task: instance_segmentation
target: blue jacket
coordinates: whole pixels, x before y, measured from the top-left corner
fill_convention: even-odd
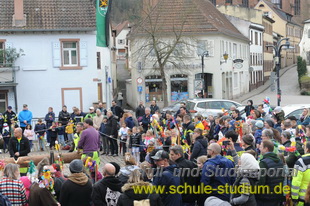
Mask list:
[[[234,176],[230,176],[229,174],[234,174],[234,172],[229,172],[229,170],[233,170],[234,168],[234,163],[226,158],[220,155],[218,155],[214,157],[205,162],[202,170],[201,181],[204,185],[209,185],[214,189],[216,189],[221,185],[225,187],[225,184],[232,185],[234,184],[235,178]],[[220,194],[215,190],[213,190],[209,196],[215,196],[223,200],[228,201],[229,201],[230,194]],[[219,169],[215,169],[218,167]]]
[[[135,124],[132,117],[129,117],[125,119],[125,123],[128,128],[132,129],[135,125]]]
[[[298,125],[302,125],[306,126],[310,124],[310,116],[307,117],[307,118],[302,121],[301,120],[300,118],[297,122]]]
[[[260,144],[262,140],[261,135],[262,137],[262,129],[257,129],[254,134],[255,140],[256,140],[256,144]]]
[[[27,123],[27,124],[31,124],[32,116],[32,112],[28,110],[23,110],[19,113],[18,118],[19,122],[20,120],[20,126],[22,127],[26,127],[26,124],[24,122],[26,119]]]
[[[181,184],[181,180],[179,176],[180,175],[172,175],[174,174],[174,170],[178,170],[177,166],[175,165],[170,165],[170,166],[163,168],[163,170],[162,174],[159,174],[160,172],[154,176],[153,181],[153,185],[160,186],[165,186],[165,192],[162,194],[159,195],[161,196],[164,206],[181,206],[182,204],[182,198],[181,194],[175,193],[177,194],[169,194],[169,188],[170,186],[174,186],[175,188]]]

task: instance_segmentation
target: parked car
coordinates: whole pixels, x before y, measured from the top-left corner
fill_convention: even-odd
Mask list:
[[[187,110],[189,110],[191,114],[195,115],[200,114],[205,117],[210,116],[208,115],[219,116],[217,115],[223,113],[222,109],[227,110],[229,110],[232,105],[233,105],[240,110],[244,109],[245,108],[241,104],[231,100],[219,99],[190,99],[192,100],[187,100],[186,104]]]
[[[289,105],[282,107],[282,111],[283,110],[285,114],[285,118],[286,118],[290,116],[294,116],[298,119],[299,119],[302,113],[304,108],[310,108],[310,104],[293,104]]]
[[[163,108],[162,110],[162,114],[163,112],[164,114],[168,111],[170,111],[172,114],[173,115],[180,109],[180,105],[182,102],[186,102],[184,101],[177,101],[179,102],[174,102],[174,103],[168,106]]]

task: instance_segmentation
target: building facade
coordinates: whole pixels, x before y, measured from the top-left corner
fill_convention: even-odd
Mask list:
[[[168,103],[196,97],[203,89],[204,97],[209,98],[231,99],[239,96],[249,91],[249,62],[250,58],[249,53],[249,40],[244,36],[209,2],[204,2],[197,0],[186,1],[180,6],[177,1],[162,1],[157,4],[156,9],[165,8],[164,12],[159,12],[162,19],[157,20],[162,23],[160,28],[163,32],[157,35],[161,36],[160,42],[169,46],[168,42],[173,42],[176,34],[171,29],[171,23],[181,19],[180,16],[171,16],[176,13],[171,10],[186,10],[190,11],[186,19],[190,19],[190,22],[184,22],[182,41],[183,45],[179,44],[175,46],[177,50],[172,52],[172,56],[184,56],[179,61],[175,58],[170,62],[165,65],[165,78],[167,79]],[[150,43],[149,36],[137,28],[130,33],[129,40],[129,68],[131,71],[131,80],[128,80],[127,89],[133,91],[128,97],[131,106],[136,106],[140,100],[148,102],[152,100],[163,101],[162,75],[157,69],[156,54],[152,48]],[[136,55],[137,51],[145,49],[144,54]],[[203,59],[200,55],[207,50],[208,54]],[[201,79],[205,80],[201,89]],[[193,14],[196,18],[189,18]],[[202,61],[204,61],[204,68],[202,68]],[[155,14],[159,11],[155,11],[151,14]],[[150,45],[148,48],[144,45]]]
[[[96,60],[96,30],[95,7],[90,1],[80,1],[78,5],[73,2],[66,1],[59,4],[55,1],[35,1],[26,0],[20,1],[17,0],[8,2],[0,8],[0,12],[7,15],[1,15],[0,39],[5,49],[12,48],[23,49],[25,55],[21,57],[16,61],[14,66],[9,70],[14,78],[1,82],[0,93],[4,94],[2,99],[3,103],[0,109],[2,113],[9,105],[13,107],[13,110],[19,112],[22,108],[22,104],[28,104],[29,108],[33,113],[33,117],[43,117],[47,112],[48,107],[53,107],[56,114],[62,109],[62,105],[67,105],[69,112],[73,106],[75,106],[87,112],[89,107],[96,103],[104,96],[99,84],[103,78],[104,73],[101,69]],[[110,59],[106,59],[103,64],[109,64]],[[75,12],[77,8],[80,12]]]
[[[300,56],[307,61],[307,65],[310,65],[310,19],[309,19],[304,22],[304,27],[303,32],[302,39],[300,43]]]

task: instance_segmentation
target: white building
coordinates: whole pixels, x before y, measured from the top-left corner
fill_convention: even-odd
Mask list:
[[[77,4],[73,1],[68,1],[44,0],[40,1],[22,0],[15,0],[13,1],[8,1],[0,7],[0,13],[5,14],[0,16],[0,41],[3,49],[10,47],[18,50],[23,48],[25,56],[23,56],[16,61],[14,69],[0,68],[6,71],[7,75],[14,78],[3,80],[0,85],[0,112],[3,112],[9,105],[13,107],[13,110],[19,112],[22,108],[22,104],[28,104],[29,110],[33,112],[33,117],[43,117],[47,112],[48,107],[52,106],[57,116],[63,105],[67,105],[69,113],[74,105],[79,108],[88,113],[88,108],[100,100],[105,101],[101,81],[105,82],[105,72],[100,70],[110,65],[110,59],[104,59],[99,66],[96,60],[96,28],[95,9],[91,1],[81,1]]]
[[[302,38],[300,44],[299,43],[300,49],[300,56],[307,61],[307,64],[310,65],[310,19],[304,22],[304,26]]]
[[[160,1],[151,15],[160,14],[156,17],[152,17],[162,24],[158,25],[159,35],[162,42],[166,42],[173,41],[177,26],[181,25],[182,13],[187,15],[183,28],[183,38],[184,45],[177,45],[176,50],[172,55],[180,55],[184,56],[181,62],[173,62],[166,65],[165,76],[167,80],[168,102],[193,98],[200,92],[199,85],[202,74],[202,58],[198,54],[204,51],[208,51],[208,57],[204,57],[204,75],[205,84],[204,93],[207,98],[231,99],[239,96],[249,91],[249,62],[250,64],[249,40],[236,29],[227,19],[227,18],[216,9],[210,1],[187,0],[180,4],[176,1]],[[147,102],[153,100],[162,101],[163,97],[162,82],[161,74],[154,69],[155,55],[151,47],[146,48],[148,36],[142,31],[134,28],[129,37],[129,64],[132,79],[128,81],[127,91],[132,91],[127,97],[131,106],[137,106],[139,99]],[[135,55],[141,48],[145,49],[144,55]],[[228,59],[224,61],[224,57],[228,55]],[[151,54],[144,58],[148,52]],[[145,24],[150,24],[146,19]],[[177,68],[172,65],[180,65]],[[183,11],[181,14],[176,11]],[[177,24],[174,29],[173,24]]]

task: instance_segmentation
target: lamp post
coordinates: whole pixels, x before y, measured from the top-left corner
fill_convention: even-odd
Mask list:
[[[284,47],[288,49],[290,48],[290,45],[289,38],[285,38],[278,40],[278,41],[276,45],[266,45],[267,48],[271,47],[273,48],[275,52],[276,62],[276,66],[277,84],[277,106],[280,106],[281,99],[281,95],[280,82],[279,72],[281,68],[281,53],[282,47]],[[286,41],[285,44],[282,44],[280,43],[284,41]]]
[[[210,54],[209,53],[208,51],[204,51],[201,55],[202,67],[202,89],[201,94],[202,92],[202,97],[204,97],[205,82],[204,73],[204,59],[205,55],[206,57]]]

